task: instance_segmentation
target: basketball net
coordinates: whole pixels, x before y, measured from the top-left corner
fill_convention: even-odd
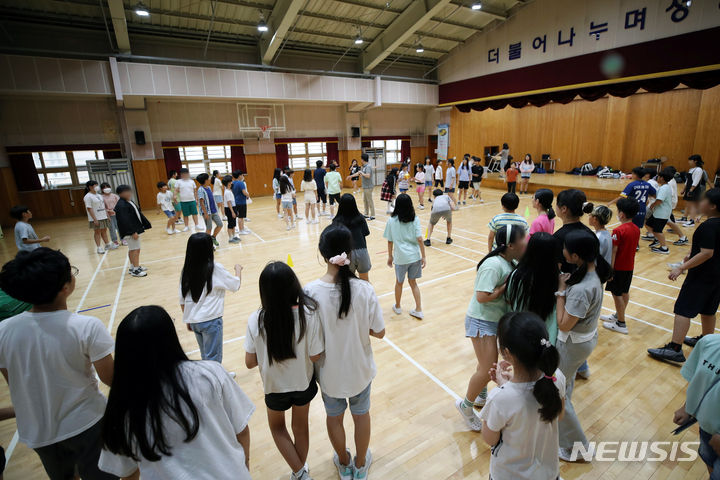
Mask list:
[[[265,139],[269,139],[271,136],[271,134],[270,125],[265,125],[260,127],[261,129],[261,137]]]

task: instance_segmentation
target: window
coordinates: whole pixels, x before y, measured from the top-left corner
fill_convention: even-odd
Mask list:
[[[327,157],[326,142],[304,142],[302,143],[292,143],[288,144],[289,165],[293,169],[303,170],[307,168],[314,168],[318,160],[326,163]]]
[[[222,174],[231,173],[232,169],[231,160],[231,147],[228,145],[211,145],[209,146],[195,146],[179,147],[179,150],[182,166],[188,169],[191,177],[195,177],[201,173],[206,173],[211,174],[213,170],[218,170]]]
[[[87,169],[87,161],[93,160],[104,159],[103,150],[83,150],[81,151],[63,151],[33,152],[32,155],[34,163],[38,173],[38,177],[43,188],[50,188],[82,185],[89,180],[89,173]]]
[[[401,163],[403,159],[401,157],[401,139],[394,139],[390,140],[371,140],[371,148],[385,148],[385,156],[387,164],[396,163]]]

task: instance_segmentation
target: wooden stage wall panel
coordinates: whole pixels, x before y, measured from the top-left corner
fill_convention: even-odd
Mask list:
[[[0,206],[0,225],[5,226],[11,226],[15,224],[15,219],[12,219],[9,214],[9,210],[11,207],[20,203],[13,173],[11,167],[2,167],[0,170]]]
[[[452,109],[451,119],[449,155],[459,157],[466,153],[482,155],[484,146],[500,146],[506,141],[514,158],[519,161],[529,152],[537,161],[544,152],[559,160],[558,169],[563,172],[587,162],[612,166],[627,172],[647,159],[664,155],[668,157],[668,164],[687,171],[687,157],[692,154],[701,154],[711,179],[719,165],[720,149],[720,86],[706,90],[678,89],[659,94],[647,93],[633,95],[627,98],[605,97],[594,102],[576,100],[566,105],[551,103],[543,107],[530,106],[518,109],[509,106],[501,110],[472,111],[468,114]]]
[[[149,160],[133,160],[132,164],[134,173],[138,200],[142,209],[147,211],[156,209],[158,192],[157,185],[158,181],[167,181],[166,174],[166,169],[164,159],[151,159]]]

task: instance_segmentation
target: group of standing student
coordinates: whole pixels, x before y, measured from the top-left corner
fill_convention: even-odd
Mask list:
[[[97,253],[102,254],[107,250],[113,250],[118,248],[118,244],[114,243],[109,240],[107,231],[111,224],[109,218],[109,211],[101,194],[101,188],[98,182],[94,180],[88,180],[85,185],[85,190],[83,200],[88,217],[89,227],[92,230]]]

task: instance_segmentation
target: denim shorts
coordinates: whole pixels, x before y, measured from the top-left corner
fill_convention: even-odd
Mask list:
[[[293,203],[290,201],[282,201],[281,204],[282,209],[292,209],[293,207]]]
[[[422,262],[423,261],[419,260],[413,263],[400,265],[395,264],[395,268],[396,278],[398,282],[404,282],[406,274],[407,274],[408,279],[416,279],[422,277]]]
[[[474,318],[466,315],[465,320],[465,331],[466,337],[471,338],[489,336],[496,336],[497,334],[498,322],[493,322]]]
[[[176,214],[174,210],[164,210],[165,215],[169,218],[171,218],[175,217]]]
[[[353,415],[363,415],[368,413],[370,409],[370,402],[371,382],[364,390],[357,395],[349,398],[350,410]],[[331,417],[335,417],[343,414],[347,407],[348,403],[345,398],[337,398],[331,397],[322,392],[321,392],[327,416]]]
[[[710,480],[720,480],[720,458],[709,443],[712,435],[702,429],[699,430],[700,434],[700,444],[698,451],[700,457],[708,467],[713,469],[713,472],[710,477]]]

